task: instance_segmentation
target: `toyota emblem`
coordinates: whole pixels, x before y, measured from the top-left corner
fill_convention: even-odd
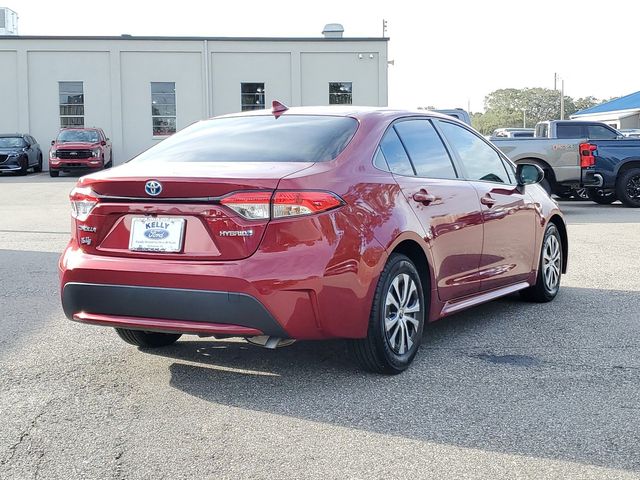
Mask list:
[[[158,196],[162,191],[162,187],[161,183],[156,180],[150,180],[146,182],[145,187],[145,191],[148,195],[153,196]]]

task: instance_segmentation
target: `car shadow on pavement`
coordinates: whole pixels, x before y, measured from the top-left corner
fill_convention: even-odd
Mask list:
[[[636,454],[640,439],[640,366],[639,353],[640,324],[637,320],[638,292],[611,291],[565,287],[554,302],[547,304],[523,303],[516,294],[427,326],[423,345],[412,367],[399,376],[383,376],[364,373],[353,364],[342,341],[302,342],[273,351],[236,341],[187,340],[149,353],[175,359],[169,367],[172,387],[206,401],[234,407],[380,433],[463,447],[640,471],[640,457]]]

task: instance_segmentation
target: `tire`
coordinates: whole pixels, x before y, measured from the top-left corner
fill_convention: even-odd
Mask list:
[[[60,172],[57,170],[50,169],[49,172],[50,177],[58,177]]]
[[[616,185],[616,190],[617,198],[620,199],[623,204],[629,207],[636,208],[640,207],[640,168],[629,168],[619,175]]]
[[[613,190],[598,188],[588,188],[587,191],[587,195],[589,199],[596,203],[603,205],[608,205],[612,203],[617,200],[616,192]]]
[[[521,296],[526,300],[541,303],[551,302],[556,296],[559,290],[562,271],[563,258],[562,239],[555,224],[549,223],[547,227],[543,238],[536,282],[533,286],[521,291]]]
[[[115,329],[120,338],[129,344],[145,348],[154,348],[168,346],[174,344],[181,336],[181,334],[160,333],[118,328]]]
[[[29,168],[29,163],[28,158],[26,158],[23,165],[22,165],[20,170],[18,171],[18,175],[23,176],[27,175],[30,167]]]
[[[428,305],[426,301],[420,276],[412,261],[404,255],[392,254],[381,274],[375,291],[366,338],[348,341],[349,350],[361,367],[371,372],[385,374],[398,374],[407,369],[414,359],[420,346]]]
[[[34,171],[35,173],[39,173],[42,172],[43,164],[43,160],[41,154],[38,158],[38,162],[36,166],[34,167]]]
[[[113,167],[113,156],[114,155],[110,154],[109,162],[105,165],[105,168],[109,168]]]

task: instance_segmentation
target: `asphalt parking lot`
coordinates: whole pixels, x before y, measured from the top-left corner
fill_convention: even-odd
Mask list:
[[[640,212],[617,204],[601,207],[590,202],[562,202],[570,232],[570,271],[555,302],[542,305],[523,303],[514,295],[430,325],[416,362],[406,373],[392,378],[363,373],[349,360],[342,342],[305,342],[272,352],[237,341],[217,341],[187,337],[173,346],[145,353],[121,341],[112,330],[78,325],[65,319],[59,303],[56,261],[69,236],[68,193],[76,179],[63,177],[54,180],[45,175],[0,178],[0,479],[55,478],[173,479],[184,478],[485,478],[489,479],[544,478],[608,479],[640,478],[640,232]]]

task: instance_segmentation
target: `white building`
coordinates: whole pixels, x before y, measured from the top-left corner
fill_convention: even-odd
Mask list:
[[[114,163],[118,164],[148,148],[169,134],[203,118],[250,109],[268,107],[274,98],[290,106],[348,103],[371,106],[387,106],[387,38],[343,38],[331,30],[323,38],[200,38],[166,37],[55,37],[33,36],[0,37],[0,133],[13,132],[29,133],[37,139],[45,151],[61,126],[79,125],[101,127],[112,140],[114,149]]]
[[[16,12],[8,8],[4,7],[0,7],[0,36],[9,35],[18,35],[18,16]]]

